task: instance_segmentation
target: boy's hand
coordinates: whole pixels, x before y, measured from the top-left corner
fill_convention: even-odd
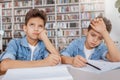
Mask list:
[[[46,58],[45,59],[45,64],[48,66],[54,66],[60,63],[61,61],[61,57],[59,55],[53,54],[48,54],[50,55]]]
[[[74,67],[81,67],[85,66],[87,61],[85,61],[87,60],[79,55],[78,55],[74,57],[72,64]]]
[[[102,34],[107,31],[106,28],[106,26],[102,18],[97,18],[93,20],[92,20],[90,25],[91,25],[92,28],[101,34]]]
[[[47,37],[47,31],[46,30],[42,30],[39,35],[38,38],[40,40],[42,40]]]

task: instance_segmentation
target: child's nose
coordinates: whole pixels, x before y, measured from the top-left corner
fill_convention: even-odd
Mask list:
[[[34,29],[34,30],[38,30],[39,29],[36,25]]]
[[[93,40],[94,42],[98,42],[96,41],[99,39],[95,38]]]

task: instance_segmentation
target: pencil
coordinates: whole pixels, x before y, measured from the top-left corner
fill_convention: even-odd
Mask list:
[[[86,64],[93,67],[98,70],[102,70],[101,69],[87,62]]]

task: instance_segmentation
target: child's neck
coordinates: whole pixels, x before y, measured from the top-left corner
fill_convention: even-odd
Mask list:
[[[38,42],[38,40],[34,40],[28,39],[28,43],[33,46],[36,46]]]
[[[38,41],[33,41],[35,42],[29,42],[30,45],[35,46],[37,45]]]

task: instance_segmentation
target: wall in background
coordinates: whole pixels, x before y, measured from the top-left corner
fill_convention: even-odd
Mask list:
[[[110,34],[110,35],[112,38],[117,44],[115,45],[119,45],[118,46],[120,50],[120,13],[119,13],[117,8],[115,8],[115,2],[118,0],[105,0],[105,16],[111,20],[112,26],[112,30]]]

